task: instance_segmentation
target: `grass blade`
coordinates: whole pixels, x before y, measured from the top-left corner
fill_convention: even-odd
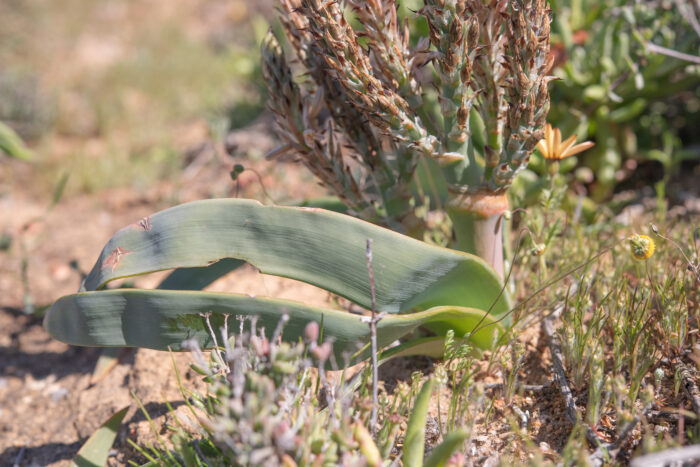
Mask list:
[[[29,160],[32,156],[32,152],[30,151],[22,140],[12,128],[0,122],[0,154],[4,152],[5,153],[12,157],[24,160]]]
[[[125,407],[116,413],[105,422],[96,432],[92,434],[78,452],[72,463],[73,466],[82,467],[100,467],[106,465],[107,460],[121,423],[129,408]]]
[[[423,385],[415,400],[414,406],[408,421],[404,441],[403,461],[405,466],[412,467],[421,467],[423,464],[423,460],[425,437],[425,430],[428,407],[433,390],[434,380],[428,379]]]

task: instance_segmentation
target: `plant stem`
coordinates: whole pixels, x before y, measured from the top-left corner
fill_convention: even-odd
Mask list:
[[[377,428],[378,385],[377,341],[376,328],[378,320],[376,314],[376,303],[374,277],[372,265],[372,239],[368,238],[366,244],[366,255],[370,286],[372,303],[370,326],[371,348],[373,377],[372,378],[372,390],[373,400],[370,425],[372,434],[376,434]]]
[[[453,195],[449,201],[447,211],[453,223],[457,242],[457,248],[463,251],[477,255],[486,261],[498,274],[502,280],[504,276],[503,252],[502,215],[508,210],[508,202],[505,194],[477,193]]]

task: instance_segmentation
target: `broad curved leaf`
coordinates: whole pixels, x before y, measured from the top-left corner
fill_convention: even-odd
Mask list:
[[[192,202],[157,213],[117,232],[106,245],[91,272],[85,280],[82,290],[98,290],[111,280],[175,268],[204,267],[226,258],[245,260],[265,273],[299,280],[336,293],[366,308],[371,306],[370,292],[365,254],[366,239],[373,239],[373,265],[375,276],[377,310],[393,313],[442,305],[464,306],[490,311],[498,317],[509,309],[508,298],[501,291],[501,283],[495,272],[480,258],[465,253],[432,246],[352,217],[318,209],[266,206],[252,200],[220,199]]]
[[[228,258],[219,261],[208,266],[175,269],[161,282],[157,288],[171,290],[201,290],[220,278],[231,272],[244,264],[244,261]],[[347,207],[336,197],[324,197],[307,199],[298,204],[289,206],[320,208],[336,212],[343,213],[347,212]]]
[[[356,356],[363,360],[368,354],[369,326],[362,316],[336,310],[313,307],[290,301],[253,297],[237,294],[207,292],[127,289],[116,289],[104,291],[79,293],[63,297],[54,304],[45,318],[45,327],[54,338],[74,345],[93,346],[129,346],[165,350],[181,350],[183,341],[194,338],[203,349],[214,346],[204,316],[208,313],[212,327],[217,332],[223,325],[227,314],[230,333],[237,332],[238,327],[237,316],[254,316],[258,318],[257,326],[272,332],[277,326],[282,315],[286,313],[291,317],[284,330],[283,339],[295,341],[302,336],[307,323],[314,321],[322,324],[324,336],[334,336],[334,352],[340,357],[362,351]],[[470,332],[486,313],[480,310],[456,307],[437,307],[421,312],[406,314],[387,315],[377,325],[378,345],[384,347],[423,325],[455,329],[455,335],[462,336]],[[484,348],[491,346],[493,332],[503,333],[503,328],[496,323],[475,333],[472,339],[474,345]],[[487,315],[483,323],[493,323],[493,317]]]

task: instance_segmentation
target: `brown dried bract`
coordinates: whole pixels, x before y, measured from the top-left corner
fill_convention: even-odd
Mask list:
[[[103,270],[108,267],[111,267],[113,273],[118,267],[121,259],[121,257],[131,253],[133,251],[123,249],[120,247],[116,247],[104,261],[101,270]]]
[[[137,225],[145,231],[150,231],[152,227],[150,220],[150,216],[148,216],[138,221]]]

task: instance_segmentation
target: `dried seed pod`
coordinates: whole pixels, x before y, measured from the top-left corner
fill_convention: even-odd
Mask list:
[[[499,155],[491,146],[487,145],[484,147],[485,155],[486,166],[492,168],[497,167],[500,161]]]
[[[319,335],[319,326],[317,322],[313,321],[307,324],[305,328],[304,334],[307,342],[317,342]]]
[[[460,128],[464,128],[466,125],[469,118],[470,109],[464,104],[458,109],[457,114],[457,118],[458,124]]]
[[[467,35],[467,42],[465,48],[468,50],[472,50],[478,45],[478,41],[480,33],[480,28],[478,20],[474,16],[470,23]]]
[[[454,18],[450,27],[449,38],[450,42],[459,46],[462,41],[464,36],[463,33],[464,27],[462,21],[458,18]]]
[[[471,61],[468,59],[464,61],[461,71],[460,69],[460,80],[465,86],[469,86],[471,79],[472,66]]]

